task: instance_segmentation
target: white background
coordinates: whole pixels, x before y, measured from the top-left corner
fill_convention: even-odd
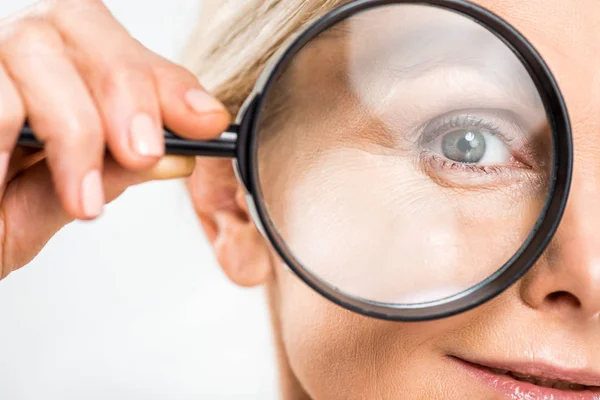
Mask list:
[[[138,399],[150,400],[225,399],[277,399],[276,373],[267,312],[262,289],[244,290],[231,285],[219,270],[195,217],[182,182],[146,184],[132,189],[109,206],[101,220],[91,223],[74,223],[62,230],[30,265],[0,283],[0,400]],[[199,15],[202,0],[109,0],[107,5],[136,38],[153,50],[172,59],[177,57],[189,31]],[[30,4],[32,0],[0,0],[0,18]]]

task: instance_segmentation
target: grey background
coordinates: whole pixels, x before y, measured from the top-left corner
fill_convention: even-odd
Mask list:
[[[277,398],[276,375],[268,316],[262,289],[240,289],[228,282],[216,264],[194,214],[182,183],[174,182],[152,183],[133,188],[109,206],[100,220],[90,223],[73,223],[62,230],[30,265],[0,283],[0,400],[136,399],[256,399],[267,400]],[[153,50],[175,60],[187,35],[201,12],[201,0],[108,0],[106,4],[135,37]],[[32,0],[1,0],[0,18],[31,4]]]

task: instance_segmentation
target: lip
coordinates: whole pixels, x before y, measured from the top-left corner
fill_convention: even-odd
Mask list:
[[[466,360],[455,356],[449,357],[474,378],[505,398],[513,400],[600,400],[600,379],[600,375],[587,370],[562,369],[547,364],[531,363],[513,363]],[[599,387],[587,390],[566,390],[540,386],[529,382],[517,380],[509,375],[503,375],[490,371],[496,369],[508,370],[519,374],[533,376],[543,379],[556,380],[587,386],[599,386]]]

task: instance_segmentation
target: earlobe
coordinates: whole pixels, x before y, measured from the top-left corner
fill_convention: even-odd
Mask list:
[[[272,272],[272,260],[269,246],[262,237],[249,217],[249,213],[245,197],[245,192],[235,177],[231,162],[227,160],[197,159],[195,170],[188,182],[188,186],[192,199],[194,207],[208,239],[213,245],[217,259],[226,275],[236,284],[247,287],[254,286],[264,283],[268,280]]]
[[[264,240],[257,230],[252,221],[228,211],[223,211],[215,213],[214,218],[217,233],[213,244],[216,256],[225,273],[234,283],[246,287],[250,287],[266,283],[272,271],[269,249]]]

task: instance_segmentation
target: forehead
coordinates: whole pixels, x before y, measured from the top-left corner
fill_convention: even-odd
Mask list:
[[[600,0],[471,0],[474,2],[494,12],[514,26],[531,42],[544,58],[555,76],[566,99],[574,128],[583,120],[590,122],[590,115],[585,115],[587,110],[600,108]]]
[[[575,1],[561,0],[473,0],[471,1],[494,12],[510,22],[533,41],[540,41],[539,46],[550,47],[546,50],[562,51],[566,49],[590,55],[596,53],[595,49],[599,48],[598,39],[600,35],[598,28],[600,24],[600,2],[596,0],[579,0]],[[548,42],[551,38],[552,44]]]
[[[566,100],[576,141],[580,141],[583,130],[600,132],[600,115],[597,111],[600,107],[600,0],[468,0],[493,12],[510,23],[530,41],[542,56],[552,71]],[[350,2],[349,0],[317,0],[326,8]],[[394,24],[400,23],[396,14]],[[587,135],[589,140],[596,135]]]
[[[504,18],[524,34],[545,59],[554,75],[565,98],[572,126],[575,149],[576,169],[578,164],[592,170],[597,170],[600,166],[597,152],[588,150],[597,148],[600,129],[600,65],[600,1],[596,0],[474,0],[472,1],[487,8]]]
[[[590,79],[600,68],[600,0],[468,0],[485,8],[497,14],[514,26],[532,42],[536,48],[543,56],[556,74],[567,80],[566,84],[573,81],[586,79],[586,86],[590,86]],[[395,14],[395,24],[399,23],[399,16]],[[349,2],[345,0],[337,2],[338,5]],[[571,72],[571,76],[561,76],[567,72]],[[322,4],[331,2],[321,0]],[[330,3],[336,4],[335,0]],[[577,70],[577,74],[572,73]]]
[[[600,0],[469,0],[493,12],[511,24],[527,38],[542,56],[557,80],[561,91],[566,101],[573,130],[576,147],[583,142],[597,142],[600,129],[600,91]],[[398,15],[394,15],[394,24],[403,23]]]

